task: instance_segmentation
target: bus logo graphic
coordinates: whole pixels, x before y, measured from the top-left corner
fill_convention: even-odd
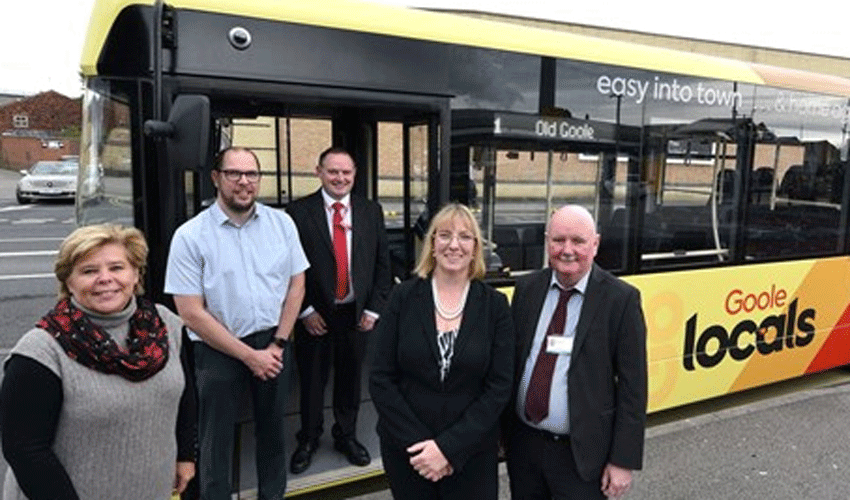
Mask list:
[[[695,370],[697,365],[703,368],[712,368],[723,361],[727,353],[735,361],[747,360],[756,351],[762,355],[767,355],[787,349],[807,346],[814,339],[815,327],[814,323],[816,312],[813,308],[807,308],[798,313],[798,299],[795,298],[788,306],[787,313],[768,315],[758,323],[751,319],[744,319],[729,330],[718,324],[708,326],[697,336],[698,315],[696,313],[687,320],[685,327],[685,336],[682,362],[685,369],[689,371]]]

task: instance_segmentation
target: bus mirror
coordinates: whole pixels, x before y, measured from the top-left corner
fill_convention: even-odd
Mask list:
[[[167,151],[169,159],[183,168],[200,172],[207,167],[209,144],[210,122],[210,105],[209,98],[204,95],[179,95],[175,100],[171,109],[168,122],[174,126],[174,135],[167,139]]]
[[[183,169],[200,171],[207,167],[210,126],[210,110],[209,97],[202,95],[178,95],[174,102],[167,122],[152,120],[145,121],[144,126],[145,135],[157,139],[165,138],[167,145],[168,161],[173,165],[179,166]]]

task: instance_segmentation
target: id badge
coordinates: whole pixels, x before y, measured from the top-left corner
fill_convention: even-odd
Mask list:
[[[546,338],[547,343],[546,352],[552,354],[571,354],[573,346],[574,338],[573,336],[554,335],[548,335]]]

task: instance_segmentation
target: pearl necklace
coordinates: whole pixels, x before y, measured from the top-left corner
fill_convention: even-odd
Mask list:
[[[446,320],[454,320],[462,315],[470,286],[470,282],[467,281],[457,308],[451,311],[447,310],[442,304],[440,300],[435,280],[432,277],[431,282],[434,305],[439,316]]]

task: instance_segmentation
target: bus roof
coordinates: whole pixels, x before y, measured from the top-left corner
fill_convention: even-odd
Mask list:
[[[436,12],[350,0],[326,0],[320,3],[297,0],[254,0],[250,2],[235,0],[169,0],[167,4],[175,8],[340,29],[502,50],[694,76],[824,93],[850,96],[850,79],[703,55],[625,42],[488,20],[478,19],[450,13]],[[95,0],[81,59],[81,70],[84,75],[92,76],[97,74],[96,64],[110,28],[121,11],[129,5],[154,5],[154,0]]]

